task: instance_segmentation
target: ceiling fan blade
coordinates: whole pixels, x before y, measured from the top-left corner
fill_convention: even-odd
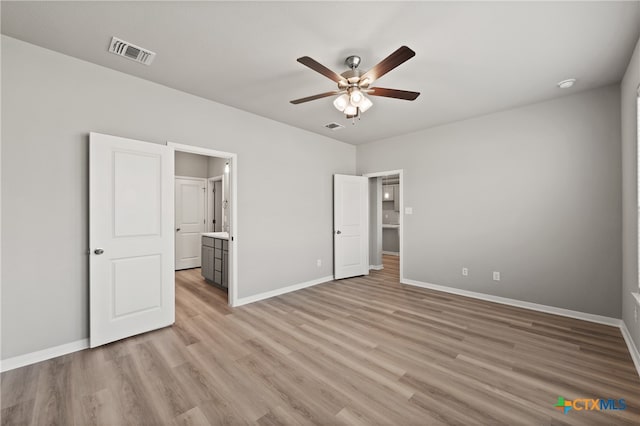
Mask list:
[[[420,94],[419,92],[407,91],[395,89],[382,88],[376,87],[366,89],[366,93],[372,96],[377,96],[393,98],[407,100],[412,101],[416,99]]]
[[[330,91],[332,92],[327,92],[307,97],[294,100],[290,101],[290,103],[294,104],[298,104],[323,98],[342,93],[343,92],[337,91]]]
[[[406,46],[402,46],[360,77],[361,82],[368,80],[368,84],[370,84],[398,66],[415,56],[415,52]]]
[[[308,56],[304,56],[297,59],[298,62],[327,77],[337,83],[346,82],[346,79],[333,71],[324,66]]]

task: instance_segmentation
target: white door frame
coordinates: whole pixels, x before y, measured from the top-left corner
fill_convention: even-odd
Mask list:
[[[362,174],[362,176],[370,178],[395,175],[399,175],[400,185],[399,183],[400,198],[399,231],[398,229],[399,235],[399,280],[402,284],[404,280],[404,236],[403,238],[404,230],[404,192],[403,185],[404,187],[403,169],[397,169],[399,170],[382,171]]]
[[[237,187],[238,155],[235,153],[224,152],[206,148],[171,142],[167,140],[167,146],[172,150],[175,156],[175,151],[197,154],[206,156],[223,158],[231,160],[230,177],[230,192],[231,222],[229,230],[229,243],[232,247],[229,251],[230,262],[231,266],[228,284],[228,304],[236,307],[238,298],[238,265],[237,261],[238,245],[238,230]]]
[[[219,175],[221,176],[210,177],[205,180],[207,180],[206,184],[207,188],[206,213],[207,227],[206,225],[207,231],[211,226],[213,213],[211,208],[213,203],[208,201],[210,201],[209,196],[211,193],[212,188],[215,182],[219,181],[223,183],[223,175]],[[222,189],[221,199],[224,200],[224,185],[221,185]]]

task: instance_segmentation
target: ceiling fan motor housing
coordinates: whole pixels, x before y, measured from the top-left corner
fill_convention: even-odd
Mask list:
[[[345,59],[345,63],[349,68],[354,69],[358,67],[361,61],[360,57],[355,55],[351,55],[353,56],[350,56]]]
[[[360,70],[354,68],[346,71],[340,74],[340,75],[346,79],[346,82],[339,82],[338,85],[340,89],[344,89],[348,87],[357,85],[359,81],[362,74]]]

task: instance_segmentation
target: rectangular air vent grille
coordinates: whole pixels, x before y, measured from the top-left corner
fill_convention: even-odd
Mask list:
[[[113,53],[146,65],[150,65],[156,54],[153,52],[117,38],[118,37],[112,37],[109,52]]]
[[[326,124],[324,127],[334,131],[344,128],[344,126],[340,124],[335,122],[333,122]]]

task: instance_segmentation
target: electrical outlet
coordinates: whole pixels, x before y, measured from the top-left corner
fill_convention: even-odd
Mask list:
[[[493,274],[493,280],[496,281],[500,281],[500,272],[496,271],[494,271]]]
[[[321,259],[317,259],[317,266],[319,269],[322,265],[322,261]]]
[[[463,276],[467,276],[469,275],[469,271],[467,267],[463,267],[462,270],[462,274]]]

